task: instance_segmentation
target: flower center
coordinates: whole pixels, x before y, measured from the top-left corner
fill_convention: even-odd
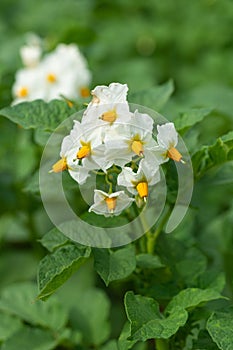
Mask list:
[[[90,96],[90,91],[88,87],[81,87],[80,89],[80,93],[81,97],[85,97],[83,98],[88,97]]]
[[[56,82],[57,79],[56,78],[55,74],[51,73],[47,74],[47,78],[46,76],[48,82],[52,84]]]
[[[65,157],[62,158],[52,166],[52,168],[51,172],[53,172],[58,173],[63,171],[67,169],[68,168],[67,166],[67,162]]]
[[[180,162],[182,157],[182,156],[178,150],[174,147],[171,147],[168,151],[167,155],[169,158],[174,160],[175,161]]]
[[[113,213],[116,207],[116,203],[117,197],[110,197],[112,198],[106,197],[105,200],[108,210],[111,213]]]
[[[117,118],[117,114],[115,109],[111,110],[110,110],[102,114],[100,118],[101,119],[104,121],[110,122],[111,123],[115,122],[115,121]]]
[[[81,142],[82,146],[80,147],[78,152],[77,153],[77,159],[82,159],[86,157],[90,154],[91,150],[91,148],[90,143],[86,143],[82,141]]]
[[[28,95],[28,88],[24,87],[22,87],[18,90],[17,95],[17,97],[24,98],[22,97],[27,97]]]
[[[139,182],[136,187],[136,189],[138,192],[140,197],[143,198],[148,197],[148,183],[144,181],[143,182]]]
[[[133,152],[139,156],[142,156],[143,154],[143,146],[142,142],[138,140],[134,140],[131,145],[131,148]]]

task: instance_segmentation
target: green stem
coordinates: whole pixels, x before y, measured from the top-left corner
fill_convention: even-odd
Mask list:
[[[157,350],[167,350],[169,349],[167,341],[163,339],[156,339],[156,343],[155,348]]]
[[[113,185],[111,181],[110,180],[109,181],[108,174],[106,174],[105,179],[106,182],[109,186],[109,194],[113,193],[112,192]]]

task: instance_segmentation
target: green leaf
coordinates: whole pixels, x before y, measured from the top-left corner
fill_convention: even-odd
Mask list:
[[[130,245],[115,251],[104,249],[94,249],[95,268],[98,273],[101,277],[107,286],[110,282],[122,279],[128,277],[134,270],[136,266],[136,262],[134,246]]]
[[[64,326],[67,320],[68,315],[66,309],[60,304],[56,298],[54,298],[45,303],[39,300],[35,301],[36,296],[37,292],[37,288],[35,284],[29,283],[16,283],[18,284],[13,284],[5,288],[2,292],[0,300],[0,309],[9,313],[16,315],[25,321],[33,325],[39,325],[43,327],[49,328],[53,330],[57,330]]]
[[[157,111],[160,111],[161,109],[166,103],[170,97],[174,90],[174,85],[171,79],[169,81],[162,85],[153,87],[149,89],[137,92],[129,95],[129,102],[144,106],[150,108],[151,108]]]
[[[19,319],[8,314],[2,313],[0,313],[0,320],[1,318],[0,327],[0,342],[3,341],[4,341],[8,338],[19,329],[22,327],[22,324],[20,320]]]
[[[0,115],[1,115],[16,123],[20,125],[25,129],[36,128],[53,131],[59,124],[70,116],[77,111],[75,108],[70,108],[66,102],[61,100],[54,100],[48,103],[47,103],[42,100],[36,100],[32,102],[26,102],[20,103],[10,107],[6,107],[0,110]]]
[[[173,297],[174,298],[170,301],[165,310],[165,313],[170,313],[177,308],[181,308],[186,309],[193,308],[199,305],[199,304],[213,300],[224,298],[215,290],[213,289],[207,289],[203,290],[198,288],[188,288],[183,290],[180,293]]]
[[[83,342],[94,347],[93,345],[99,345],[108,339],[110,332],[110,325],[108,321],[109,314],[110,308],[110,303],[106,295],[102,290],[94,288],[86,289],[84,293],[80,297],[77,301],[77,303],[73,306],[70,317],[70,322],[73,328],[78,330],[82,332],[83,338]]]
[[[90,255],[91,250],[90,247],[79,246],[71,245],[71,244],[60,248],[53,253],[44,257],[39,264],[38,277],[39,288],[40,292],[37,298],[45,299],[55,292],[80,266]]]
[[[136,256],[136,258],[137,266],[143,269],[154,269],[161,268],[165,266],[161,261],[159,257],[151,254],[140,254]]]
[[[232,343],[233,335],[233,308],[231,308],[226,312],[216,312],[212,314],[208,320],[207,325],[207,329],[214,342],[217,344],[220,349],[225,350],[233,350],[233,341]]]
[[[126,322],[122,330],[118,340],[118,350],[127,350],[132,348],[136,342],[136,340],[131,340],[127,339],[129,338],[131,334],[130,323],[128,322]]]
[[[1,349],[4,350],[13,350],[17,349],[28,350],[51,350],[55,348],[58,342],[54,338],[48,331],[36,328],[32,328],[28,327],[25,326],[16,333],[3,344]]]
[[[166,318],[163,318],[159,311],[159,305],[154,299],[138,295],[134,295],[133,292],[127,292],[125,296],[125,304],[127,316],[130,322],[131,326],[131,338],[129,339],[140,341],[145,341],[148,339],[161,338],[165,339],[169,338],[176,333],[178,329],[186,323],[188,317],[188,313],[182,308],[177,309]]]
[[[40,241],[41,244],[47,249],[51,252],[64,245],[68,242],[70,241],[66,236],[55,227],[54,228],[44,235]]]
[[[228,161],[233,160],[233,130],[227,134],[217,139],[217,141],[212,145],[208,146],[204,146],[193,155],[192,160],[194,172],[196,179],[202,177],[207,171],[215,166],[218,166]]]
[[[209,115],[212,110],[209,108],[195,108],[183,113],[177,118],[174,121],[175,126],[176,128],[179,132],[183,131],[183,132],[187,130],[196,124],[200,122],[208,115]]]

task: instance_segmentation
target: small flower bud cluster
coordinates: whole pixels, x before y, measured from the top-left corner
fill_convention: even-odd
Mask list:
[[[154,121],[149,115],[136,110],[131,112],[127,100],[128,88],[126,84],[113,83],[108,86],[97,86],[91,93],[93,97],[83,114],[81,122],[75,120],[73,129],[63,140],[60,154],[61,158],[52,168],[51,172],[59,172],[67,169],[73,179],[81,185],[85,183],[89,175],[93,172],[104,175],[109,189],[108,193],[100,189],[94,189],[94,203],[88,210],[105,216],[118,215],[136,200],[136,203],[146,201],[150,191],[150,187],[156,185],[160,180],[159,165],[171,159],[182,162],[182,156],[176,148],[178,141],[178,135],[172,122],[157,126],[157,141],[153,136]],[[113,174],[117,177],[116,184],[112,182]]]
[[[41,59],[42,53],[41,40],[35,40],[34,37],[30,39],[28,44],[21,47],[20,52],[21,57],[24,67],[16,72],[15,81],[12,88],[12,92],[14,100],[12,104],[15,104],[26,101],[31,101],[37,99],[42,99],[47,102],[53,99],[58,99],[65,98],[69,100],[77,99],[79,97],[89,97],[89,91],[88,87],[91,81],[91,74],[87,67],[87,62],[75,44],[71,44],[67,45],[63,44],[59,44],[54,51],[50,52]]]

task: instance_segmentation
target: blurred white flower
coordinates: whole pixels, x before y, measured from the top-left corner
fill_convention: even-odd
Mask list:
[[[118,176],[117,182],[119,186],[125,186],[130,193],[134,194],[138,194],[142,198],[148,198],[148,186],[151,186],[159,182],[160,180],[159,166],[153,163],[153,161],[149,160],[142,159],[139,164],[137,172],[135,173],[132,168],[128,167],[124,167],[121,172]]]
[[[101,214],[107,217],[114,215],[120,215],[122,211],[130,206],[134,200],[134,199],[125,194],[124,191],[120,191],[109,194],[103,191],[97,189],[93,191],[95,192],[94,196],[94,204],[89,208],[89,212],[93,211],[97,214]]]
[[[80,97],[85,97],[89,96],[89,91],[88,87],[91,81],[91,73],[87,67],[87,63],[77,46],[73,44],[67,45],[63,44],[59,44],[55,50],[47,55],[38,63],[37,58],[39,59],[39,49],[33,44],[21,48],[21,52],[22,58],[27,67],[18,71],[16,74],[16,78],[12,90],[14,99],[13,104],[25,101],[29,101],[40,98],[46,101],[49,101],[53,99],[60,99],[64,97],[71,100]]]
[[[39,64],[42,53],[42,41],[40,37],[33,33],[27,33],[26,38],[26,44],[21,47],[20,49],[20,53],[21,59],[25,67],[31,68],[36,66]]]

